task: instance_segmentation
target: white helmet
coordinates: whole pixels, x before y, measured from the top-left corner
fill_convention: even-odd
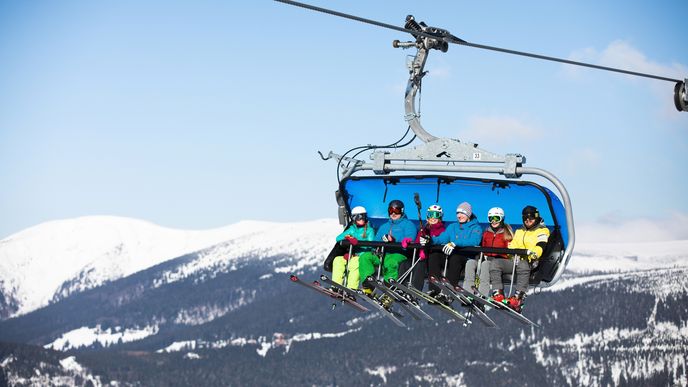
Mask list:
[[[366,209],[362,206],[357,206],[353,208],[351,213],[352,217],[354,215],[365,214],[367,213]]]
[[[492,207],[488,212],[488,219],[494,216],[499,216],[503,221],[505,217],[505,215],[504,211],[502,208],[498,207]]]
[[[435,204],[428,207],[427,210],[428,213],[433,212],[437,213],[439,214],[439,218],[442,218],[443,214],[443,210],[442,207],[436,204]]]

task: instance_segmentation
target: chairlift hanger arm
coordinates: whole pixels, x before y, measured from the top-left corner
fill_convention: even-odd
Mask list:
[[[591,68],[641,77],[671,82],[675,82],[674,97],[675,106],[677,110],[688,112],[688,91],[686,87],[688,83],[688,77],[682,80],[674,78],[616,68],[569,60],[555,57],[515,50],[467,42],[451,34],[446,30],[433,27],[429,27],[423,30],[404,28],[323,8],[290,0],[275,0],[275,1],[357,21],[381,27],[411,34],[417,38],[423,37],[445,44],[451,43],[471,47],[538,59]],[[446,46],[441,45],[438,47],[430,47],[446,51]],[[412,27],[407,22],[406,27]],[[409,47],[405,43],[403,46]]]

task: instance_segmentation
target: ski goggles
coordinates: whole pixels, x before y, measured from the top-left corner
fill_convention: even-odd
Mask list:
[[[356,221],[362,220],[366,221],[367,219],[367,215],[365,214],[355,214],[357,215],[353,215],[353,220]]]
[[[400,215],[403,213],[403,209],[396,207],[391,207],[389,208],[388,209],[388,214],[390,215],[395,214]]]
[[[438,211],[434,211],[430,210],[431,211],[427,211],[427,218],[437,219],[441,219],[442,217],[442,212]]]
[[[495,222],[500,222],[502,221],[502,217],[500,216],[490,216],[489,215],[488,220],[490,223]]]

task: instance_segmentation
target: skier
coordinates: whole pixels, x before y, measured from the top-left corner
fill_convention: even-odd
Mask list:
[[[541,257],[548,240],[550,233],[536,207],[529,205],[522,209],[523,226],[516,231],[508,247],[514,249],[528,249],[527,257],[513,257],[515,261],[516,282],[515,287],[516,291],[514,295],[505,300],[502,281],[503,274],[512,272],[514,261],[503,259],[495,259],[491,268],[491,283],[494,288],[492,299],[498,302],[503,302],[517,312],[521,312],[528,287],[531,268],[537,267],[537,262]]]
[[[368,247],[356,247],[359,240],[366,241],[373,241],[375,234],[375,230],[368,224],[367,211],[363,206],[355,206],[351,212],[353,223],[335,238],[338,243],[345,239],[353,245],[353,256],[349,256],[348,252],[344,255],[335,257],[332,266],[332,280],[340,285],[343,284],[345,272],[348,271],[346,286],[351,289],[357,289],[359,286],[359,261],[361,256],[367,255],[373,255]]]
[[[419,243],[424,246],[430,243],[432,237],[436,237],[440,234],[445,231],[446,227],[442,219],[443,215],[443,210],[441,206],[435,204],[428,207],[426,214],[426,224],[419,230],[414,243]],[[430,254],[426,253],[426,249],[421,249],[418,254],[419,261],[413,269],[412,286],[422,292],[424,283],[427,277],[428,267],[427,258]],[[399,273],[405,273],[411,267],[412,263],[410,260],[404,260],[399,267]],[[430,253],[443,255],[441,252]],[[404,241],[411,242],[410,238]]]
[[[509,243],[513,238],[513,231],[509,224],[505,223],[505,214],[503,209],[499,207],[493,207],[488,212],[487,218],[489,225],[483,232],[481,245],[482,247],[507,248]],[[503,260],[508,258],[506,254],[484,253],[485,260],[481,263],[478,289],[473,285],[472,281],[474,281],[478,262],[474,259],[470,259],[466,264],[466,274],[464,284],[464,289],[470,289],[482,295],[487,296],[490,294],[491,268],[493,261],[499,259]]]
[[[433,239],[434,244],[443,244],[442,252],[445,254],[431,255],[429,262],[429,274],[437,278],[441,277],[446,263],[447,267],[446,277],[452,285],[457,286],[461,272],[464,268],[466,261],[472,256],[460,252],[456,247],[478,246],[480,244],[482,232],[479,222],[472,212],[472,206],[467,202],[463,202],[457,208],[457,216],[458,222],[449,225],[443,233]],[[431,284],[429,295],[436,298],[440,293],[440,289],[436,286]],[[442,299],[440,301],[447,301]]]
[[[483,231],[481,247],[499,247],[506,248],[510,240],[513,239],[513,232],[508,224],[504,224],[504,210],[498,207],[492,207],[487,213],[487,220],[490,225]],[[469,258],[467,262],[463,284],[463,288],[485,296],[490,295],[490,269],[492,258],[499,254],[483,254],[485,258],[480,265],[480,275],[478,278],[478,284],[476,284],[476,276],[478,273],[478,261],[473,257]]]
[[[413,238],[418,231],[416,227],[407,217],[404,212],[404,203],[399,200],[392,200],[388,206],[388,210],[389,220],[380,226],[375,236],[375,240],[389,243],[396,242],[400,242],[406,238]],[[398,271],[399,263],[407,259],[404,249],[397,247],[387,247],[385,250],[382,273],[385,280],[392,279],[398,279]],[[364,279],[375,274],[375,266],[380,264],[380,260],[376,254],[367,254],[359,258],[359,269],[361,278]],[[385,308],[392,304],[390,297],[383,297],[385,304]],[[364,287],[364,291],[369,295],[373,290]]]

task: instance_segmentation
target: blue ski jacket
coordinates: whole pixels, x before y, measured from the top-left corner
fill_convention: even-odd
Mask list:
[[[458,222],[450,224],[444,232],[438,236],[433,238],[433,244],[445,244],[451,242],[460,247],[473,246],[479,246],[482,239],[482,229],[476,217],[472,216],[468,222],[462,224]]]
[[[405,238],[415,239],[418,230],[413,222],[410,221],[404,213],[401,218],[395,221],[390,219],[385,223],[380,226],[375,236],[375,240],[382,241],[382,237],[385,235],[391,235],[396,242],[401,242]]]

